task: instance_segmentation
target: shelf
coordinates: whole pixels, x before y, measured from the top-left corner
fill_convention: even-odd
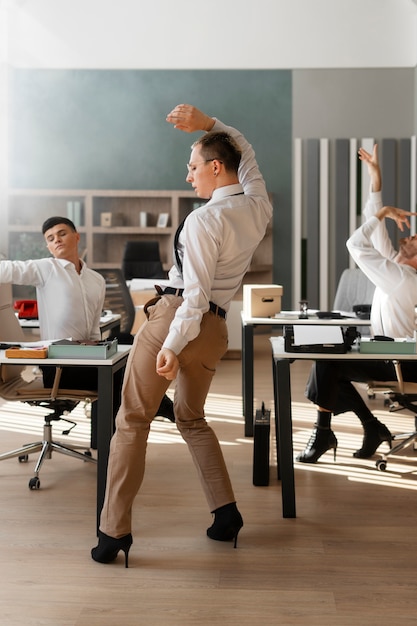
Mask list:
[[[158,240],[161,258],[164,268],[169,269],[172,265],[172,253],[174,236],[180,222],[193,210],[205,203],[196,196],[194,191],[182,190],[99,190],[79,189],[75,190],[11,189],[8,195],[8,253],[11,258],[30,258],[32,249],[38,256],[46,256],[43,238],[40,232],[40,226],[44,220],[54,215],[68,217],[74,221],[81,235],[80,252],[86,250],[86,259],[89,267],[121,267],[123,251],[127,240]],[[246,282],[271,282],[272,266],[272,225],[269,225],[264,239],[255,252]],[[161,214],[165,214],[168,226],[156,226]],[[140,226],[141,213],[146,213],[147,227]],[[74,214],[74,202],[77,208]]]
[[[120,227],[116,226],[112,227],[100,227],[94,226],[94,234],[111,236],[128,234],[129,235],[147,235],[170,236],[176,232],[170,227],[165,228],[155,227],[138,228],[134,227]]]

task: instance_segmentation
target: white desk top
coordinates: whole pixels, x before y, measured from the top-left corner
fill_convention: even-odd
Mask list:
[[[296,352],[286,352],[284,348],[284,337],[271,337],[270,339],[274,358],[283,359],[322,360],[366,360],[370,361],[375,360],[417,360],[417,354],[391,354],[363,353],[359,352],[358,346],[354,345],[351,350],[345,353],[318,353]]]
[[[118,345],[118,352],[112,356],[106,359],[96,359],[46,358],[42,359],[30,358],[6,358],[4,350],[0,350],[0,364],[17,365],[47,365],[54,366],[59,365],[66,366],[64,365],[72,366],[76,365],[87,366],[110,366],[115,364],[129,353],[131,346],[129,345]],[[25,343],[26,347],[31,344]],[[35,343],[39,345],[39,341]]]
[[[275,325],[279,326],[288,325],[323,325],[346,326],[370,326],[370,320],[359,319],[350,312],[341,312],[345,317],[335,319],[323,318],[318,318],[315,311],[309,310],[307,319],[299,319],[299,311],[282,311],[274,317],[268,318],[255,318],[247,317],[244,311],[241,312],[242,322],[245,325]]]

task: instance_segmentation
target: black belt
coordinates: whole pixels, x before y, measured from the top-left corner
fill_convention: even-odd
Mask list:
[[[156,290],[159,295],[164,295],[166,294],[171,295],[182,296],[184,289],[176,289],[172,287],[165,287],[163,288],[158,285],[154,285]],[[222,308],[210,301],[209,306],[210,311],[223,318],[226,319],[226,311]]]

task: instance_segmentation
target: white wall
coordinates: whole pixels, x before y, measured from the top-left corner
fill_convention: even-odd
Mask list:
[[[237,69],[413,67],[417,65],[417,7],[414,0],[256,0],[213,0],[206,2],[195,0],[116,0],[0,0],[9,7],[9,39],[8,62],[22,67],[75,68],[200,69]]]

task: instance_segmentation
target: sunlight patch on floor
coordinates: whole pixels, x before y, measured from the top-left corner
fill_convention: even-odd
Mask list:
[[[42,439],[43,431],[43,416],[51,412],[44,408],[32,406],[25,403],[15,402],[5,402],[0,407],[0,430],[21,433],[29,436],[33,439]],[[221,394],[209,394],[205,408],[207,420],[211,422],[241,423],[243,432],[242,401],[241,396],[236,396]],[[157,418],[152,422],[149,442],[163,444],[185,444],[175,425],[164,418]],[[64,441],[71,442],[88,442],[90,438],[90,420],[84,409],[84,405],[80,403],[67,418],[77,423],[71,434],[64,436]],[[62,431],[70,426],[60,420],[53,425],[53,436],[57,439],[62,439]],[[234,441],[222,442],[222,445],[237,445]]]
[[[351,455],[361,446],[363,433],[356,414],[349,412],[332,418],[332,428],[338,440],[338,445],[336,455],[336,461],[333,460],[333,451],[329,450],[314,464],[307,464],[295,461],[294,466],[296,471],[315,472],[346,476],[349,481],[414,490],[417,490],[417,454],[411,445],[387,460],[387,468],[385,472],[378,470],[376,466],[376,461],[381,458],[383,453],[388,451],[388,444],[383,442],[372,459],[356,459]],[[292,402],[294,459],[304,449],[311,434],[316,416],[316,410],[310,403]],[[414,423],[414,417],[406,412],[390,412],[386,410],[376,409],[372,411],[375,416],[388,426],[393,434],[407,432],[413,429]]]
[[[411,446],[388,460],[387,469],[384,473],[377,469],[375,463],[384,451],[388,450],[387,444],[382,444],[373,459],[356,459],[351,454],[361,446],[362,438],[362,430],[356,416],[351,412],[333,418],[332,427],[338,440],[336,463],[333,459],[333,451],[327,451],[316,464],[305,464],[295,461],[296,472],[317,472],[344,476],[350,481],[378,485],[384,485],[413,490],[417,490],[417,454]],[[223,394],[209,394],[206,403],[206,417],[216,430],[216,424],[236,425],[238,430],[235,438],[220,441],[222,446],[253,445],[253,438],[244,436],[244,421],[242,415],[242,396]],[[37,439],[42,439],[43,419],[45,409],[16,402],[5,402],[0,407],[0,430],[25,434],[22,444]],[[314,406],[308,402],[292,402],[294,459],[304,449],[312,430],[316,414]],[[68,436],[60,435],[67,425],[63,422],[55,424],[53,429],[55,438],[69,443],[88,442],[90,437],[90,420],[86,413],[82,404],[75,408],[69,417],[78,424]],[[165,419],[157,418],[152,422],[149,443],[166,444],[185,444],[175,425]],[[413,417],[405,412],[391,413],[387,410],[376,408],[372,411],[393,433],[410,431],[414,426]],[[273,410],[271,413],[270,465],[275,468],[277,463]]]

